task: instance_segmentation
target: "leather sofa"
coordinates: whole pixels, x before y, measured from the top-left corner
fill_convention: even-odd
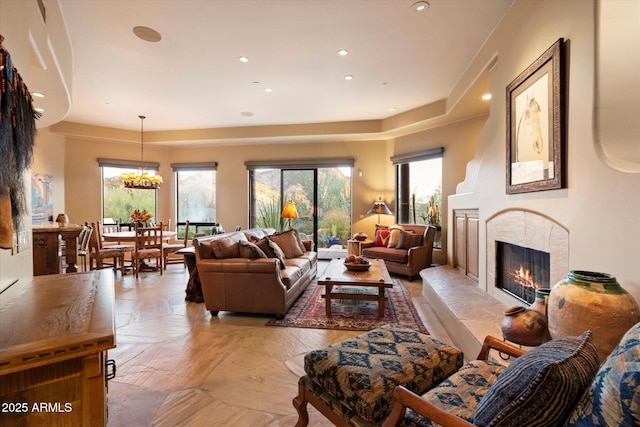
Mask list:
[[[317,255],[310,240],[300,240],[295,229],[284,233],[274,233],[274,229],[252,229],[194,239],[193,244],[195,248],[197,269],[206,308],[215,316],[220,311],[228,311],[248,313],[273,314],[280,318],[284,316],[290,307],[315,277],[317,272]],[[251,244],[263,248],[267,256],[255,256],[256,250]],[[277,253],[270,252],[274,246]],[[293,242],[293,234],[298,245]]]
[[[418,275],[420,271],[431,266],[433,253],[433,245],[437,229],[433,226],[428,225],[408,224],[397,224],[396,226],[392,226],[385,232],[390,233],[396,228],[410,235],[408,239],[400,240],[396,243],[392,240],[390,234],[385,238],[379,236],[386,230],[376,230],[376,239],[375,241],[362,246],[362,255],[369,258],[383,259],[385,263],[387,271],[408,276],[410,282]]]

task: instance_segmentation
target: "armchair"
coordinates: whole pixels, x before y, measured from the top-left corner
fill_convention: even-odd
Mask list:
[[[479,425],[506,426],[558,426],[573,425],[570,420],[576,420],[576,412],[590,385],[598,387],[607,381],[595,379],[599,366],[596,347],[592,343],[591,331],[587,331],[580,336],[559,338],[548,342],[525,353],[514,346],[489,337],[485,341],[477,361],[470,362],[441,383],[421,396],[401,387],[396,387],[394,391],[394,406],[382,426],[418,425],[422,426],[437,425],[456,427]],[[491,362],[485,359],[492,348],[517,358],[507,367],[491,367]],[[606,423],[597,425],[612,425]]]

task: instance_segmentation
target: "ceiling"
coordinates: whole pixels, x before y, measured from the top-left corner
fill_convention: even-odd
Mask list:
[[[129,130],[140,130],[139,114],[146,115],[145,131],[193,130],[263,126],[385,120],[447,99],[477,52],[514,0],[429,0],[429,6],[423,13],[411,9],[414,0],[165,0],[91,1],[60,0],[60,4],[70,37],[74,59],[71,109],[64,121]],[[161,41],[150,42],[137,38],[132,29],[137,26],[151,27],[161,35]],[[477,108],[483,108],[480,99],[474,99]],[[340,56],[339,49],[347,49],[348,55]],[[248,57],[248,62],[240,62],[240,56]]]

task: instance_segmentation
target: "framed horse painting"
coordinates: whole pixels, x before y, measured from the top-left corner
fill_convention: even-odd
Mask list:
[[[507,142],[506,153],[506,193],[512,194],[564,188],[566,184],[566,159],[564,90],[564,42],[561,38],[506,87]]]

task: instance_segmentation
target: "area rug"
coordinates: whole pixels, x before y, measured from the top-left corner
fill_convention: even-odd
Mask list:
[[[300,328],[329,329],[363,331],[367,331],[392,322],[424,333],[428,333],[417,312],[406,289],[400,280],[393,279],[394,283],[393,287],[386,290],[387,301],[385,303],[385,310],[384,317],[378,319],[378,305],[377,301],[344,300],[332,299],[332,318],[327,318],[325,311],[324,286],[318,286],[316,282],[311,283],[290,309],[283,320],[273,319],[267,322],[267,326],[295,327]],[[349,288],[349,292],[355,292],[378,293],[376,288]]]

